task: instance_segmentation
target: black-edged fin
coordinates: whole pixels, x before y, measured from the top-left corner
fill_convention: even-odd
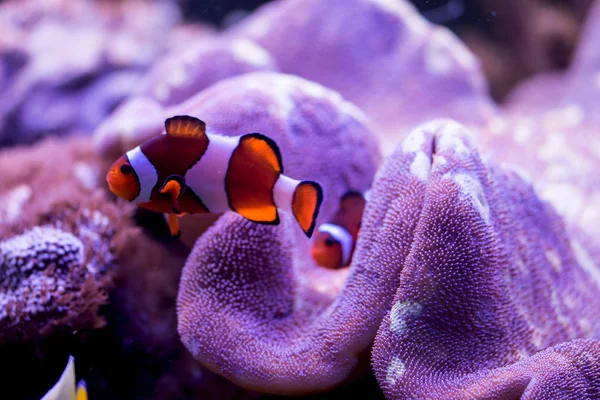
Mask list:
[[[279,217],[273,194],[275,185],[283,169],[281,157],[278,147],[273,140],[259,133],[252,133],[241,136],[238,145],[231,154],[225,180],[225,187],[230,208],[253,222],[276,225],[280,223]]]
[[[177,239],[181,236],[181,232],[179,224],[179,220],[177,215],[169,213],[168,216],[168,223],[172,237]]]
[[[240,143],[243,143],[248,146],[254,151],[264,157],[264,158],[279,174],[283,174],[284,170],[281,153],[277,144],[274,140],[260,133],[250,133],[241,136]]]
[[[168,135],[176,137],[199,138],[206,136],[206,124],[201,120],[197,118],[185,115],[180,116],[174,116],[165,120],[165,130]]]
[[[170,200],[173,207],[172,213],[176,214],[181,214],[181,208],[179,204],[179,200],[185,188],[185,183],[184,179],[180,176],[176,175],[172,175],[167,178],[162,186],[159,191],[163,195],[168,196]]]
[[[315,228],[316,221],[323,198],[323,194],[322,189],[319,183],[312,181],[301,181],[297,186],[294,192],[292,202],[292,211],[294,216],[307,236],[307,237],[311,237]]]

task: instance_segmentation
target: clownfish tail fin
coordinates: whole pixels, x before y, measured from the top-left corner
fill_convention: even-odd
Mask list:
[[[292,211],[294,216],[307,236],[307,237],[311,237],[315,228],[316,221],[323,198],[323,192],[319,183],[312,181],[301,181],[295,188],[292,199]]]

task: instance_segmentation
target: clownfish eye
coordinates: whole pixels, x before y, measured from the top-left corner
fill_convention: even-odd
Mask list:
[[[328,247],[333,247],[336,243],[337,242],[333,239],[328,237],[328,238],[325,239],[325,245]]]
[[[122,164],[120,168],[120,172],[123,174],[127,174],[131,173],[133,169],[132,168],[129,164]]]

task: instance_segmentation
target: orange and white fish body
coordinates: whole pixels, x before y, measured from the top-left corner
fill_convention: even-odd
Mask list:
[[[169,226],[174,237],[180,235],[178,217],[186,214],[207,213],[220,213],[226,211],[234,211],[254,222],[278,225],[280,220],[278,209],[292,212],[302,229],[309,238],[312,234],[323,196],[321,187],[317,182],[296,180],[284,175],[281,155],[275,142],[262,134],[254,133],[231,137],[206,132],[206,126],[201,120],[188,116],[176,116],[165,120],[166,133],[148,140],[120,157],[111,167],[107,175],[107,180],[110,190],[116,195],[150,210],[169,214]]]
[[[352,190],[347,192],[341,197],[339,207],[336,213],[331,220],[326,223],[322,224],[317,228],[311,252],[313,258],[318,265],[331,269],[338,269],[350,264],[356,244],[357,239],[360,228],[362,217],[368,194],[363,195],[362,193]]]

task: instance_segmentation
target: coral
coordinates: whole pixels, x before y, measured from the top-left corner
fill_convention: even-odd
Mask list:
[[[297,324],[308,329],[309,323],[320,316],[312,308],[320,309],[330,303],[339,289],[347,271],[331,271],[316,267],[310,258],[309,243],[289,213],[281,213],[282,224],[274,227],[251,223],[234,213],[225,213],[198,241],[183,270],[178,299],[178,329],[187,348],[207,366],[247,388],[262,390],[270,386],[271,390],[286,393],[308,391],[335,386],[355,366],[357,354],[350,350],[339,369],[322,366],[317,360],[327,356],[327,338],[319,337],[318,327],[299,338],[297,333],[287,336],[286,330]],[[254,73],[220,82],[182,105],[180,111],[204,117],[210,130],[227,135],[237,135],[244,132],[260,132],[274,139],[281,150],[285,173],[297,179],[318,179],[324,189],[324,199],[318,222],[326,221],[337,209],[339,197],[351,187],[363,191],[369,187],[379,159],[375,141],[362,114],[334,92],[297,77],[273,73]],[[280,361],[290,356],[289,365],[312,356],[316,357],[315,362],[300,373],[297,369],[285,367]],[[307,259],[294,265],[302,276],[294,280],[289,265],[299,254],[307,254]],[[356,333],[354,340],[360,343],[368,320],[347,328]],[[234,376],[233,372],[250,359],[253,364],[244,369],[244,376]],[[230,349],[220,344],[231,341],[232,335],[240,337]],[[259,350],[264,357],[248,358],[248,352],[255,354]],[[304,349],[305,354],[293,354],[296,349]]]
[[[12,288],[36,271],[52,267],[57,268],[62,268],[68,271],[83,263],[83,243],[78,238],[67,232],[51,227],[35,227],[22,235],[8,239],[0,243],[0,264],[2,268],[0,272],[0,278],[4,288]],[[5,307],[2,312],[6,314]]]
[[[513,172],[481,160],[465,128],[453,121],[441,120],[418,126],[377,172],[350,270],[330,271],[315,280],[316,266],[308,260],[309,254],[295,250],[302,245],[289,231],[292,223],[288,221],[279,230],[246,222],[227,213],[198,240],[182,272],[178,302],[179,331],[183,342],[202,364],[246,388],[272,393],[300,394],[327,390],[362,373],[374,338],[373,368],[387,398],[465,398],[469,393],[460,382],[476,383],[475,376],[523,361],[512,370],[524,375],[552,376],[557,367],[552,362],[562,351],[581,366],[580,341],[542,353],[538,353],[563,341],[598,336],[598,260],[575,234],[571,234],[550,206],[539,200],[530,185]],[[520,387],[513,380],[505,385],[515,392]],[[540,383],[536,390],[553,390]],[[598,380],[594,369],[585,373]]]
[[[128,95],[149,65],[162,51],[169,28],[180,19],[175,6],[164,2],[152,3],[136,0],[117,2],[93,2],[78,0],[43,2],[30,0],[20,1],[5,1],[0,8],[0,29],[4,37],[0,43],[0,117],[0,145],[32,142],[47,134],[65,134],[91,130]]]
[[[411,128],[434,117],[450,117],[465,123],[479,123],[496,110],[487,95],[486,84],[478,62],[462,43],[445,28],[435,26],[424,20],[407,1],[370,0],[288,0],[266,4],[246,19],[229,29],[226,35],[249,38],[262,46],[274,56],[282,72],[293,74],[318,82],[341,93],[343,97],[361,108],[371,119],[380,133],[381,149],[387,155]]]
[[[509,396],[531,399],[551,398],[557,390],[563,391],[561,398],[584,398],[598,392],[600,381],[597,342],[569,341],[580,338],[595,338],[600,334],[598,319],[599,301],[599,261],[580,242],[577,234],[571,233],[550,205],[538,199],[532,187],[517,174],[483,161],[456,124],[433,123],[410,135],[406,142],[421,142],[425,148],[435,148],[435,155],[423,164],[431,167],[426,176],[426,184],[420,194],[418,217],[407,256],[402,260],[398,286],[391,308],[380,325],[373,349],[373,367],[386,397],[392,399],[419,398],[502,398]],[[390,189],[389,182],[415,174],[410,170],[419,157],[401,149],[387,162],[401,164],[401,168],[384,167],[386,181],[374,187],[372,195],[376,198]],[[391,216],[402,213],[406,199],[400,197],[384,211]],[[385,257],[390,252],[379,244],[368,256],[373,260]]]
[[[0,152],[3,186],[0,195],[0,215],[4,215],[0,223],[0,251],[2,286],[0,293],[0,342],[27,342],[33,339],[43,339],[59,331],[98,328],[106,322],[98,313],[100,306],[106,302],[116,269],[115,252],[117,233],[129,225],[122,217],[132,209],[107,202],[97,185],[96,175],[100,169],[89,145],[80,140],[70,141],[48,140],[39,146]]]
[[[175,305],[180,271],[189,252],[188,248],[171,238],[161,214],[139,215],[130,204],[109,199],[99,177],[108,166],[95,154],[89,138],[52,139],[41,140],[33,146],[3,150],[0,154],[0,167],[3,171],[0,192],[0,283],[0,357],[12,367],[4,375],[9,391],[19,390],[24,398],[40,398],[58,378],[68,354],[74,354],[78,360],[78,371],[88,384],[92,397],[111,398],[143,396],[159,399],[183,396],[187,393],[197,393],[204,398],[218,398],[221,394],[236,393],[241,390],[219,376],[203,369],[188,353],[177,335]],[[10,269],[11,280],[4,279]],[[31,375],[39,378],[32,382]]]
[[[39,216],[38,224],[17,236],[9,237],[0,243],[0,259],[2,263],[2,286],[0,294],[0,341],[28,341],[34,338],[44,338],[57,330],[97,328],[103,326],[104,320],[98,314],[98,308],[107,300],[107,291],[110,287],[115,266],[111,243],[115,235],[115,222],[92,206],[59,205],[52,212]]]
[[[160,133],[164,128],[164,120],[175,114],[179,104],[200,92],[211,85],[223,79],[256,71],[273,71],[277,69],[276,63],[264,49],[250,41],[243,39],[228,40],[219,37],[195,41],[193,45],[171,51],[146,74],[136,89],[135,94],[123,104],[97,128],[94,135],[97,148],[101,154],[110,155],[121,154],[151,137]]]

